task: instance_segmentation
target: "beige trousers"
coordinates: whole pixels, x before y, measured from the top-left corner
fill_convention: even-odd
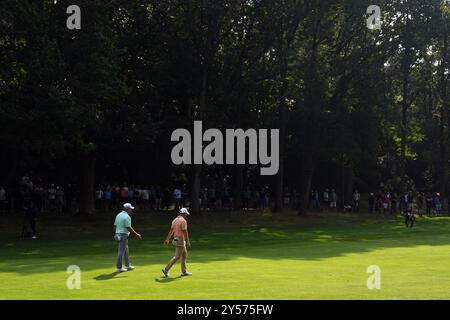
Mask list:
[[[185,244],[184,246],[175,246],[176,250],[175,255],[170,261],[165,268],[166,271],[168,272],[177,261],[181,259],[181,269],[182,273],[186,272],[186,262],[188,254],[187,251]]]

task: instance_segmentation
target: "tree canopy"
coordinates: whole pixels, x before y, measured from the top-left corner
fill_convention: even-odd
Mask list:
[[[35,1],[7,0],[0,3],[0,143],[2,154],[0,161],[0,184],[10,185],[28,171],[48,179],[77,180],[84,189],[83,212],[92,211],[93,184],[105,181],[132,181],[143,184],[160,184],[189,183],[192,211],[198,211],[199,189],[211,176],[230,180],[236,195],[241,194],[245,185],[272,185],[275,195],[275,210],[281,210],[281,195],[286,187],[299,190],[299,212],[303,212],[312,186],[319,188],[334,185],[340,192],[343,203],[350,200],[351,189],[376,190],[384,186],[398,191],[435,189],[449,197],[448,179],[450,146],[448,23],[450,19],[450,6],[444,0],[379,0],[382,24],[380,29],[369,29],[366,24],[367,4],[357,0],[308,1],[304,0],[232,0],[218,1],[196,0],[119,0]],[[192,128],[193,120],[201,120],[206,128],[280,128],[280,169],[277,177],[261,177],[254,165],[223,166],[217,165],[174,166],[170,159],[170,135],[176,128]],[[81,10],[81,30],[69,30],[66,25],[68,5],[77,4]],[[239,197],[235,196],[236,206],[240,206]]]

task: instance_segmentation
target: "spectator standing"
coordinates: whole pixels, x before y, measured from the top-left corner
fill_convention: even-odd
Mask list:
[[[426,205],[426,214],[427,216],[431,216],[432,215],[432,211],[434,204],[434,199],[431,193],[429,192],[428,192],[425,199]]]
[[[138,204],[142,203],[142,196],[143,188],[142,190],[141,186],[137,186],[134,190],[133,197],[133,201]]]
[[[423,211],[424,198],[424,194],[421,192],[419,192],[417,196],[417,207],[419,216],[421,216],[423,215]]]
[[[328,212],[329,204],[329,189],[325,189],[324,193],[323,191],[323,196],[324,208],[326,212]]]
[[[372,191],[369,195],[368,199],[369,209],[369,213],[373,213],[375,204],[375,196],[373,192]]]
[[[112,187],[109,185],[108,184],[104,192],[103,196],[104,202],[104,206],[105,210],[109,210],[111,209],[112,193]]]
[[[402,212],[406,212],[408,209],[408,193],[406,192],[405,191],[401,197],[400,203],[401,211]]]
[[[96,210],[101,210],[103,197],[103,195],[104,197],[103,186],[99,186],[96,191],[95,194],[95,204]]]
[[[222,206],[225,208],[230,208],[231,204],[231,196],[230,189],[226,186],[225,185],[222,197]]]
[[[337,195],[334,189],[332,189],[330,195],[330,208],[331,210],[335,210],[336,212],[337,208]]]
[[[221,208],[222,210],[222,204],[223,206],[222,199],[223,196],[222,191],[220,187],[216,189],[215,197],[216,201],[215,204],[215,208],[220,210]]]
[[[128,193],[127,201],[133,201],[135,200],[134,196],[136,192],[136,189],[135,188],[132,184],[129,188]]]
[[[64,191],[62,187],[63,186],[57,186],[56,193],[56,205],[58,214],[62,214],[64,206]]]
[[[318,210],[319,210],[320,206],[320,199],[318,190],[315,190],[314,193],[314,199],[315,209]],[[293,198],[296,199],[296,197]],[[294,190],[295,192],[295,189]],[[295,193],[296,195],[296,192]]]
[[[383,214],[386,214],[388,212],[389,204],[389,195],[388,193],[384,193],[383,198],[382,196],[383,210]]]
[[[298,194],[296,189],[294,188],[292,191],[291,201],[291,205],[292,209],[296,209],[297,208]],[[318,205],[319,204],[319,200],[317,200]],[[318,192],[317,194],[317,199],[318,197]]]
[[[56,189],[54,184],[51,184],[50,189],[49,187],[47,192],[48,200],[48,208],[50,212],[53,212],[55,210],[56,206]]]
[[[262,189],[260,190],[258,195],[259,197],[259,204],[260,210],[264,211],[266,209],[265,206],[265,192],[264,188],[260,188]]]
[[[377,212],[377,214],[382,206],[382,195],[381,191],[378,191],[378,192],[375,199],[375,212]]]
[[[202,211],[206,211],[207,207],[206,205],[207,199],[206,193],[207,194],[206,188],[201,188],[200,191],[199,199],[200,205],[200,210]]]
[[[215,207],[215,202],[216,190],[214,185],[213,185],[209,188],[208,189],[208,207],[214,209]]]
[[[188,197],[188,192],[186,184],[184,184],[181,189],[182,195],[180,203],[180,207],[185,207],[186,205],[186,201]]]
[[[440,193],[436,193],[434,200],[434,204],[436,211],[436,215],[439,216],[441,215],[442,209],[442,203],[440,195]]]
[[[142,189],[140,189],[139,192],[140,194],[143,207],[145,208],[149,206],[150,206],[151,209],[153,209],[153,203],[150,203],[150,193],[151,187],[150,189],[144,188]]]
[[[407,203],[407,210],[408,212],[412,212],[413,207],[414,197],[412,191],[410,191],[408,192]]]
[[[283,199],[283,207],[286,209],[292,207],[290,206],[291,198],[291,194],[288,187],[286,187],[284,192]]]
[[[264,191],[264,203],[265,201],[264,205],[268,210],[271,204],[270,203],[270,190],[268,186],[267,186]]]
[[[156,210],[162,210],[161,203],[162,205],[162,191],[160,186],[157,186],[155,190],[155,206]]]
[[[178,212],[181,208],[182,192],[180,188],[179,187],[175,187],[174,192],[173,190],[173,194],[175,201],[175,210]]]
[[[149,206],[151,210],[155,210],[156,200],[156,188],[153,186],[151,186],[147,191],[148,195],[146,196],[148,197],[147,201]]]
[[[164,210],[169,210],[169,207],[171,203],[171,192],[169,188],[167,187],[165,187],[163,191],[162,206]]]
[[[122,203],[127,202],[129,194],[129,189],[125,183],[124,185],[120,190],[120,195],[121,201]]]
[[[393,193],[391,199],[391,214],[396,214],[397,212],[397,203],[398,199],[397,198],[397,194],[395,193]]]
[[[111,194],[111,203],[114,208],[117,208],[119,200],[119,199],[121,196],[121,191],[120,187],[116,184],[112,187]]]
[[[309,195],[308,210],[309,208],[314,206],[314,190],[311,190],[310,197]]]
[[[34,202],[33,201],[29,201],[25,203],[24,204],[23,209],[25,214],[22,229],[22,238],[24,238],[28,232],[27,231],[29,226],[31,229],[31,236],[33,240],[36,240],[37,236],[36,227],[36,222],[37,218],[38,210]]]
[[[360,202],[360,192],[359,194],[358,190],[355,190],[353,194],[353,211],[358,212],[359,212]]]
[[[250,209],[250,205],[252,196],[252,193],[250,187],[247,186],[246,190],[244,191],[243,198],[244,200],[243,207],[245,210],[249,210]]]
[[[4,187],[2,186],[0,186],[0,214],[2,214],[6,213],[6,191]]]

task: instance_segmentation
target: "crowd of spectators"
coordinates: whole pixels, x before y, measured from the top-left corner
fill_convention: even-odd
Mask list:
[[[130,202],[138,206],[141,210],[152,211],[177,210],[182,207],[189,207],[190,191],[186,184],[173,184],[169,186],[153,185],[148,186],[123,183],[104,183],[96,186],[93,194],[96,212],[107,212],[120,209],[123,203]],[[46,183],[39,179],[32,179],[28,176],[23,176],[16,188],[7,188],[0,185],[0,214],[22,211],[24,205],[31,202],[36,206],[39,212],[52,213],[61,215],[77,213],[79,209],[81,191],[78,184],[63,184],[50,182]],[[234,190],[226,180],[217,180],[201,186],[199,199],[201,211],[219,210],[231,210],[235,208]],[[274,204],[273,194],[268,186],[258,187],[249,185],[244,187],[241,196],[241,206],[243,210],[269,210]],[[292,209],[296,207],[297,192],[286,187],[283,196],[283,207]]]

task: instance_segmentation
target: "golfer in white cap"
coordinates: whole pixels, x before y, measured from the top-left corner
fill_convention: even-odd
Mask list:
[[[124,272],[129,271],[135,268],[130,264],[129,257],[128,239],[130,232],[138,239],[142,239],[142,236],[133,229],[131,225],[131,219],[130,215],[133,209],[136,209],[129,203],[125,203],[123,206],[123,211],[119,213],[116,217],[114,225],[115,227],[115,238],[119,243],[118,255],[117,260],[116,266],[118,272]],[[122,260],[125,260],[125,268],[122,268]]]
[[[181,276],[191,276],[193,273],[188,272],[186,268],[187,252],[187,247],[190,247],[189,235],[188,235],[186,218],[190,214],[186,208],[181,208],[177,217],[172,221],[171,228],[164,242],[164,245],[167,246],[173,235],[174,237],[172,243],[176,247],[175,255],[170,261],[167,265],[162,271],[165,277],[168,277],[168,273],[171,267],[181,258]]]

